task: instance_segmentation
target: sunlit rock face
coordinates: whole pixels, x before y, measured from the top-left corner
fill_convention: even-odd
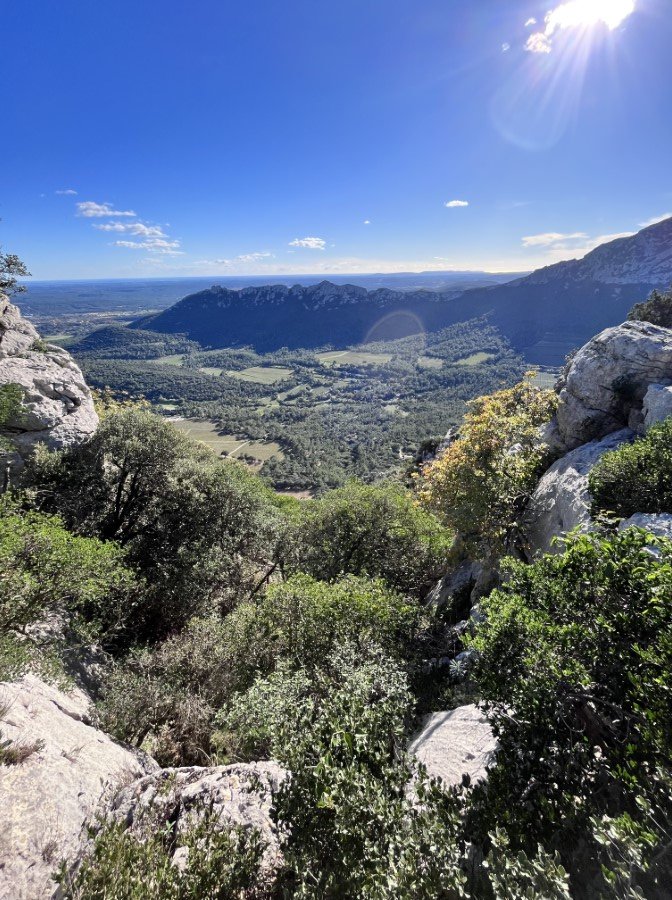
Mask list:
[[[651,385],[667,386],[672,384],[672,331],[646,322],[632,321],[603,331],[580,349],[572,360],[560,392],[557,419],[557,435],[567,451],[593,440],[598,440],[610,433],[629,425],[640,430],[644,419],[643,406]]]
[[[44,344],[35,329],[5,297],[0,295],[0,385],[16,385],[20,394],[20,403],[5,420],[0,429],[0,434],[16,448],[20,457],[25,459],[40,441],[51,449],[65,449],[83,442],[96,431],[98,420],[91,394],[80,369],[69,354],[57,346]]]

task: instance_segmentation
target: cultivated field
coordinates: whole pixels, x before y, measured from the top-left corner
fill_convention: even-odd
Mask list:
[[[392,354],[387,354],[363,352],[348,350],[342,351],[334,351],[324,352],[316,354],[321,363],[326,366],[343,366],[352,365],[356,366],[365,365],[383,365],[389,362],[392,358]]]
[[[215,424],[209,421],[181,418],[168,418],[175,427],[187,434],[193,439],[204,443],[219,455],[225,455],[231,458],[238,458],[242,456],[248,456],[263,462],[273,457],[284,458],[280,445],[275,442],[262,442],[242,440],[233,435],[221,434]]]
[[[276,366],[256,366],[241,370],[235,370],[227,371],[226,375],[244,380],[262,384],[272,384],[286,379],[292,374],[292,370],[288,368]]]

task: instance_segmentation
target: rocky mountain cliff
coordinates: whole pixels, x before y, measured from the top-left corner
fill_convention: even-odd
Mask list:
[[[217,286],[188,296],[160,314],[137,320],[135,327],[186,335],[208,347],[247,345],[266,351],[285,347],[314,347],[330,344],[344,346],[370,339],[389,339],[423,331],[432,331],[485,314],[518,351],[522,351],[531,362],[559,366],[569,352],[615,321],[623,320],[634,303],[644,299],[653,288],[666,288],[672,281],[672,217],[647,228],[635,235],[603,244],[582,259],[559,263],[507,284],[461,292],[395,291],[384,288],[372,292],[353,285],[334,285],[327,281],[309,287],[276,285],[231,290]]]
[[[16,463],[30,454],[38,443],[44,443],[51,449],[67,448],[83,441],[95,431],[98,421],[91,394],[80,369],[69,354],[57,346],[44,343],[33,326],[21,316],[20,312],[4,295],[0,295],[0,386],[17,388],[17,403],[9,403],[0,426],[0,434],[4,444],[16,450]]]

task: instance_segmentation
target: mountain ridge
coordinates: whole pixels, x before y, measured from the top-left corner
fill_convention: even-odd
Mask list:
[[[356,285],[336,285],[326,280],[311,286],[268,285],[237,290],[217,286],[189,295],[165,311],[135,320],[131,327],[184,334],[206,346],[232,346],[248,344],[261,351],[282,347],[316,347],[330,344],[343,346],[373,339],[385,340],[423,331],[433,331],[486,314],[507,340],[533,363],[560,365],[568,353],[598,331],[625,318],[629,309],[655,288],[666,288],[672,281],[672,216],[631,235],[602,244],[582,258],[557,263],[505,284],[465,290],[403,292],[381,287],[371,291]]]

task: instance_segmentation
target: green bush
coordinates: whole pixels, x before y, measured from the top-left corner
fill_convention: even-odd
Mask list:
[[[672,825],[672,705],[670,701],[672,661],[672,545],[634,528],[606,540],[595,536],[574,536],[561,555],[544,557],[530,566],[512,562],[507,583],[481,604],[487,617],[470,643],[479,655],[476,676],[500,742],[496,762],[471,817],[480,836],[498,826],[506,830],[515,852],[520,848],[532,852],[540,839],[549,850],[560,850],[563,864],[572,875],[573,896],[640,896],[632,893],[610,893],[610,884],[644,884],[654,898],[672,865],[668,833]],[[625,876],[614,868],[613,857],[626,858],[616,846],[618,828],[623,849],[631,838],[641,854],[642,863],[629,868]],[[595,823],[604,815],[617,822],[611,830]],[[622,817],[627,815],[633,823],[629,831]],[[646,863],[657,860],[648,873]]]
[[[66,900],[189,900],[229,900],[233,898],[261,900],[272,895],[266,877],[262,871],[263,843],[258,831],[237,827],[226,831],[214,817],[206,812],[201,820],[176,837],[172,822],[156,822],[151,813],[146,813],[140,834],[130,833],[123,823],[105,823],[97,835],[90,853],[73,875],[63,866],[57,878]],[[176,846],[187,851],[185,866],[177,866],[171,858]]]
[[[295,575],[283,583],[271,586],[259,601],[242,604],[226,620],[232,656],[233,680],[241,687],[248,687],[257,673],[270,673],[280,660],[289,660],[295,668],[311,670],[320,666],[336,645],[346,642],[364,646],[372,639],[390,653],[399,653],[410,641],[420,621],[420,609],[413,603],[388,589],[382,582],[349,576],[333,584],[318,581],[306,575]]]
[[[651,427],[645,437],[604,454],[592,470],[589,477],[589,485],[593,500],[593,510],[594,514],[607,513],[626,518],[636,513],[672,513],[672,417]]]
[[[164,766],[199,764],[208,764],[212,750],[211,741],[214,714],[233,692],[231,665],[232,654],[226,626],[220,619],[210,618],[191,621],[184,630],[154,647],[134,650],[123,660],[115,663],[105,677],[97,711],[100,726],[119,739],[138,747],[143,746]]]
[[[668,328],[672,328],[672,290],[665,292],[654,290],[645,302],[639,303],[633,306],[628,316],[628,320],[637,320],[646,321],[656,325]]]
[[[96,539],[74,536],[65,529],[58,517],[24,511],[6,499],[0,507],[0,632],[24,631],[27,626],[39,620],[56,617],[60,625],[74,633],[109,642],[116,640],[132,616],[137,600],[137,587],[134,576],[125,565],[125,555],[119,547]]]
[[[105,418],[88,444],[65,454],[38,454],[31,469],[32,480],[46,508],[58,511],[69,526],[81,532],[117,542],[126,549],[128,561],[141,572],[147,585],[143,608],[144,621],[136,620],[133,635],[155,640],[184,625],[193,615],[207,611],[215,605],[228,608],[255,588],[260,572],[272,554],[276,514],[270,493],[259,480],[239,465],[222,461],[203,445],[195,443],[164,420],[141,409],[128,408]]]
[[[413,496],[398,485],[372,486],[351,482],[344,487],[327,493],[316,501],[302,503],[287,536],[283,560],[286,570],[305,572],[323,581],[333,581],[347,574],[383,579],[391,588],[410,595],[422,597],[445,570],[452,533],[443,527],[433,515],[419,507]]]

